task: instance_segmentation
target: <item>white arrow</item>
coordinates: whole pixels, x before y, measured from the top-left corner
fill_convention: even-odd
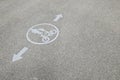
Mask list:
[[[56,14],[56,18],[52,21],[56,22],[60,19],[64,17],[63,16],[62,14],[58,14],[57,16]]]
[[[24,47],[21,51],[16,54],[13,55],[12,62],[18,61],[19,60],[23,58],[21,56],[29,49],[26,47]]]

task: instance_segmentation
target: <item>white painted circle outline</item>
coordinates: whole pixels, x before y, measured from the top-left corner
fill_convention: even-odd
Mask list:
[[[27,40],[33,44],[38,44],[39,45],[44,44],[48,44],[56,40],[59,34],[59,30],[55,25],[48,23],[43,23],[35,25],[28,29],[27,34],[26,32],[26,36]],[[39,25],[48,25],[53,27],[57,30],[57,34],[55,38],[48,42],[44,43],[40,43],[32,41],[29,37],[29,33],[31,30],[33,28],[37,26],[41,26]]]

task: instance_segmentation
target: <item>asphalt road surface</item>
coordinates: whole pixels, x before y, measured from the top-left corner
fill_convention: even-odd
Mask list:
[[[0,0],[0,80],[120,80],[120,0]],[[36,24],[40,24],[42,23],[48,23],[56,26],[60,31],[58,36],[52,43],[46,44],[41,45],[32,43],[26,39],[26,34],[29,28]],[[13,61],[13,56],[19,54],[22,58],[16,61]],[[54,21],[58,14],[64,15],[58,21]],[[29,48],[23,53],[17,53],[24,48]]]

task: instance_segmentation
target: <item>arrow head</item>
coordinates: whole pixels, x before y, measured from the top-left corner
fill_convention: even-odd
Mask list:
[[[19,55],[14,54],[12,60],[12,62],[18,61],[19,60],[23,58]]]

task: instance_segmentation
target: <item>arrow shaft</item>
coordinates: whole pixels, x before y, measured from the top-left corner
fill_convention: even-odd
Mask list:
[[[63,18],[63,15],[62,14],[58,14],[58,16],[57,14],[53,21],[56,22],[61,18]]]
[[[24,47],[17,55],[21,56],[22,55],[29,49],[26,47]]]
[[[56,21],[57,21],[61,18],[59,17],[57,17],[53,20]]]

